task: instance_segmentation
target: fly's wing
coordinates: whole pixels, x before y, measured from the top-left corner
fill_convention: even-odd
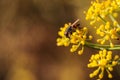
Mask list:
[[[79,28],[80,28],[80,24],[77,24],[73,26],[74,29]]]

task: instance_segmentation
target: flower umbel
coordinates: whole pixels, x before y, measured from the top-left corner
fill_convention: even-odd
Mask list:
[[[72,52],[76,51],[81,45],[82,49],[78,51],[78,54],[82,54],[84,49],[84,45],[87,38],[87,28],[85,27],[82,29],[76,29],[76,31],[72,33],[72,34],[70,38],[70,43],[73,44],[71,49],[69,50]]]
[[[113,71],[113,67],[117,65],[119,56],[118,55],[114,56],[114,59],[112,56],[112,51],[108,51],[104,49],[105,50],[100,50],[99,53],[96,54],[91,56],[90,61],[89,59],[90,64],[89,62],[88,67],[89,68],[99,67],[94,71],[92,71],[94,72],[90,74],[90,76],[91,78],[98,75],[99,73],[99,79],[102,79],[104,75],[104,71],[107,71],[108,75],[108,78],[112,78],[112,73],[111,75],[110,71]]]
[[[95,28],[96,28],[96,33],[98,36],[99,34],[101,38],[96,40],[98,41],[97,42],[101,44],[103,44],[107,41],[109,41],[110,45],[110,47],[114,47],[114,45],[112,41],[113,40],[118,40],[119,38],[118,39],[118,34],[120,31],[120,26],[118,22],[115,18],[117,18],[118,14],[118,11],[120,11],[120,0],[103,0],[99,1],[101,0],[97,0],[93,2],[91,2],[91,6],[90,7],[86,13],[86,20],[90,20],[90,24],[93,25],[93,23],[99,22],[101,21],[104,23],[102,24],[97,24]]]
[[[64,27],[61,27],[59,33],[58,31],[58,36],[59,34],[60,38],[57,38],[57,46],[69,46],[70,42],[70,39],[68,38],[64,35],[65,31],[69,26],[71,23],[67,24],[65,24]]]
[[[70,46],[68,45],[72,44],[72,46],[70,50],[72,52],[74,52],[78,50],[78,54],[82,54],[84,49],[84,45],[86,40],[89,39],[89,40],[92,39],[92,36],[89,36],[87,39],[87,33],[88,31],[86,27],[76,28],[69,36],[68,38],[65,34],[66,29],[72,24],[65,24],[65,26],[59,29],[61,30],[58,32],[58,34],[60,37],[61,38],[57,38],[57,45],[59,46],[63,46],[61,45],[66,46]],[[79,51],[78,49],[81,45],[81,49]]]
[[[91,2],[91,6],[90,7],[86,13],[86,20],[91,20],[90,24],[92,24],[96,22],[96,21],[100,21],[100,19],[103,19],[104,23],[105,22],[107,21],[104,19],[107,15],[112,14],[110,15],[118,14],[116,12],[120,10],[120,1],[118,0],[103,0],[99,1],[101,0],[97,0],[93,2]]]
[[[101,36],[102,38],[101,39],[97,39],[97,42],[101,43],[99,44],[104,44],[106,42],[104,41],[109,41],[110,45],[110,47],[113,47],[114,46],[112,42],[112,40],[118,40],[119,39],[118,36],[117,31],[118,33],[119,28],[115,27],[111,27],[110,24],[110,22],[106,22],[106,24],[105,25],[101,24],[103,25],[99,25],[101,26],[97,29],[96,34],[97,34]]]

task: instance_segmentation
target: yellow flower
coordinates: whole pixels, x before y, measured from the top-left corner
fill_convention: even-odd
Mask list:
[[[86,20],[91,20],[90,24],[92,25],[94,23],[101,20],[102,21],[105,23],[100,25],[101,26],[97,25],[99,27],[96,27],[96,34],[101,36],[103,38],[97,39],[97,42],[101,44],[105,44],[106,40],[107,41],[110,43],[110,47],[114,47],[114,45],[112,41],[112,40],[116,40],[120,38],[118,38],[118,33],[120,33],[120,26],[116,20],[114,19],[116,18],[118,14],[117,12],[120,11],[120,0],[105,0],[99,1],[101,0],[98,0],[91,2],[91,6],[90,7],[86,13]],[[111,18],[112,22],[108,20],[110,20]]]
[[[60,28],[60,32],[59,30],[58,35],[61,37],[57,38],[57,45],[60,46],[69,46],[71,43],[72,46],[70,50],[72,52],[78,51],[78,54],[82,54],[84,49],[84,47],[85,41],[88,39],[89,40],[93,39],[92,38],[91,34],[90,37],[89,35],[87,39],[87,33],[88,32],[86,27],[82,28],[76,28],[75,30],[71,31],[70,35],[69,36],[69,37],[65,35],[66,30],[70,27],[71,24],[65,24],[65,26]],[[81,47],[81,48],[79,51],[78,48]]]
[[[70,42],[70,39],[66,37],[64,33],[65,33],[66,29],[70,26],[70,22],[69,24],[65,24],[64,27],[61,27],[59,33],[58,31],[58,36],[59,34],[60,38],[57,38],[57,46],[69,46]]]
[[[120,8],[120,1],[118,0],[105,0],[99,1],[101,0],[97,0],[93,2],[91,2],[91,6],[90,7],[86,13],[86,20],[91,20],[90,24],[96,23],[95,22],[100,20],[100,18],[104,19],[107,15],[111,14],[116,16],[117,15],[113,13],[116,13]]]
[[[110,24],[110,22],[106,22],[106,24],[104,25],[99,25],[101,26],[97,29],[96,34],[100,35],[102,38],[101,39],[97,39],[97,42],[103,44],[106,42],[104,41],[109,41],[110,43],[110,47],[113,47],[114,46],[112,42],[112,39],[117,40],[118,39],[117,35],[118,37],[118,32],[117,34],[118,30],[116,29],[120,29],[116,27],[115,29],[115,27],[111,27]]]
[[[84,45],[87,38],[86,34],[87,36],[87,28],[85,27],[82,29],[76,29],[75,33],[74,31],[70,38],[71,45],[72,43],[73,45],[70,51],[73,52],[77,50],[81,45],[82,47],[82,49],[78,51],[78,54],[82,54],[84,49]],[[90,36],[89,38],[91,38]]]
[[[94,71],[92,71],[94,72],[90,74],[90,76],[91,78],[98,75],[99,79],[102,79],[104,75],[104,71],[107,71],[108,75],[108,78],[112,78],[112,73],[111,75],[110,71],[113,71],[113,67],[117,65],[118,61],[116,61],[120,58],[119,57],[117,54],[113,59],[112,55],[112,51],[102,50],[100,51],[98,51],[100,52],[96,54],[91,56],[90,61],[89,59],[90,64],[89,62],[88,67],[89,68],[99,67]]]

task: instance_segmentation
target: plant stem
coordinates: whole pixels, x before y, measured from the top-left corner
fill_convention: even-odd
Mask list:
[[[107,21],[99,15],[98,16],[105,24]]]
[[[95,49],[99,49],[103,50],[101,49],[112,50],[120,50],[120,45],[114,45],[114,47],[110,47],[109,45],[104,45],[96,44],[88,42],[85,42],[85,46],[90,47]]]
[[[113,22],[116,21],[114,17],[110,14],[109,15],[110,18]],[[118,23],[117,26],[118,27],[120,28],[120,25]]]

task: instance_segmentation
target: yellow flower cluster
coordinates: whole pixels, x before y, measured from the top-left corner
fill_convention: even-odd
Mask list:
[[[78,54],[82,54],[83,53],[85,41],[87,40],[87,35],[86,37],[88,30],[87,32],[87,28],[86,27],[79,29],[80,28],[77,29],[73,32],[72,33],[70,36],[71,37],[67,37],[65,34],[66,30],[71,24],[65,24],[65,26],[59,29],[61,30],[58,32],[58,34],[60,37],[61,38],[57,38],[57,45],[60,46],[70,46],[68,45],[72,44],[72,46],[70,50],[72,52],[78,51]],[[89,40],[92,39],[92,36],[89,36],[88,38]],[[81,50],[78,50],[78,49],[81,45]]]
[[[112,51],[102,50],[100,51],[98,52],[100,53],[91,56],[90,61],[89,59],[90,64],[89,62],[88,67],[89,68],[99,67],[94,71],[92,71],[94,72],[90,74],[90,78],[91,78],[98,75],[99,79],[99,80],[103,78],[104,74],[105,69],[106,70],[108,74],[108,78],[112,78],[112,73],[111,75],[110,71],[113,71],[113,67],[117,65],[118,63],[119,56],[118,55],[114,56],[114,59],[112,56]]]
[[[100,18],[103,18],[104,19],[107,15],[112,14],[114,16],[115,15],[116,16],[117,15],[116,11],[120,10],[120,0],[101,0],[101,3],[100,0],[96,0],[96,1],[90,3],[92,4],[86,13],[86,20],[90,20],[88,19],[93,20],[89,23],[91,24],[95,23],[95,22],[100,20]]]
[[[101,0],[97,0],[93,2],[90,3],[92,4],[86,13],[86,18],[87,20],[91,20],[90,24],[92,25],[94,23],[100,21],[100,20],[104,22],[104,23],[99,25],[97,24],[96,30],[96,34],[99,35],[101,35],[99,36],[103,38],[97,39],[97,41],[98,43],[103,44],[107,41],[111,42],[110,43],[110,47],[114,47],[112,40],[116,40],[120,38],[116,37],[118,36],[118,32],[120,32],[120,26],[116,20],[115,21],[115,17],[117,17],[118,13],[116,12],[120,11],[120,0],[103,0],[99,1]],[[111,18],[111,22],[110,20]]]
[[[65,24],[64,27],[61,27],[59,33],[58,31],[58,36],[59,34],[60,38],[57,38],[57,46],[63,46],[61,45],[65,46],[69,46],[70,42],[70,38],[67,38],[65,34],[64,34],[66,30],[71,24],[70,22],[69,24]]]
[[[79,47],[81,44],[82,48],[82,49],[78,51],[78,54],[82,54],[84,49],[84,45],[87,38],[86,33],[87,35],[87,28],[85,26],[84,28],[80,30],[78,29],[77,28],[75,32],[73,32],[73,34],[71,36],[71,41],[70,39],[71,44],[73,44],[71,49],[69,50],[72,52],[76,51]]]
[[[106,42],[104,41],[109,41],[110,43],[110,47],[114,47],[113,42],[112,44],[112,39],[116,39],[114,40],[120,39],[116,36],[118,36],[117,32],[120,31],[120,28],[114,28],[114,29],[110,26],[110,22],[106,22],[106,24],[104,25],[99,25],[101,26],[97,29],[96,34],[100,35],[100,36],[104,38],[98,39],[97,38],[97,42],[101,43],[99,44],[104,44]]]

